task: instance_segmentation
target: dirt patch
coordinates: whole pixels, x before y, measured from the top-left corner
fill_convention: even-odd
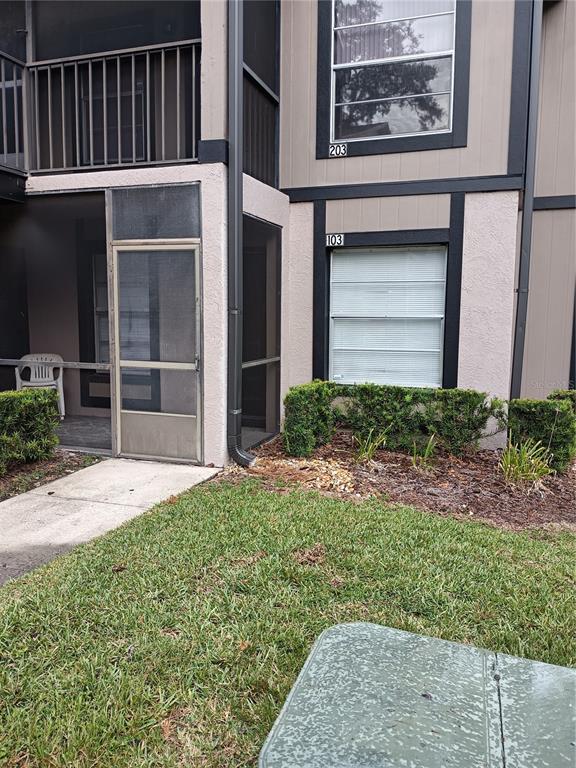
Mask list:
[[[309,459],[295,459],[285,455],[279,438],[257,449],[258,461],[249,469],[234,468],[223,474],[226,480],[240,479],[248,476],[259,477],[268,489],[285,494],[295,484],[349,500],[357,500],[378,496],[387,502],[413,506],[440,514],[482,520],[501,527],[515,529],[542,527],[576,530],[576,463],[565,473],[546,478],[541,488],[529,491],[506,484],[498,468],[499,453],[494,451],[479,451],[463,457],[455,457],[439,452],[430,470],[415,469],[410,455],[382,450],[377,452],[375,460],[368,463],[357,463],[350,433],[340,431],[329,445],[321,447]]]
[[[0,477],[0,501],[4,500],[33,489],[95,463],[99,461],[99,457],[90,455],[70,452],[58,448],[51,458],[42,460],[28,464],[19,465],[11,469],[4,475]]]
[[[252,565],[264,558],[267,557],[267,553],[263,549],[253,554],[231,561],[231,565],[239,567],[243,567],[247,566]]]
[[[325,546],[321,543],[316,543],[314,546],[308,549],[303,549],[297,550],[292,553],[293,558],[299,565],[314,566],[324,564],[326,557],[326,551]]]
[[[328,456],[320,458],[312,458],[304,460],[296,459],[277,454],[270,456],[260,451],[258,461],[250,470],[250,474],[266,479],[272,476],[280,483],[303,483],[308,487],[323,491],[347,494],[355,493],[355,481],[352,472],[344,465]]]

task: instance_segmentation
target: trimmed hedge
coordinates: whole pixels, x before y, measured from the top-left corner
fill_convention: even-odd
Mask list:
[[[26,463],[48,457],[58,442],[55,430],[58,420],[57,392],[53,389],[44,388],[0,392],[0,475],[4,474],[9,466],[15,463]]]
[[[316,446],[329,442],[334,432],[336,417],[336,412],[333,406],[333,401],[341,387],[334,383],[317,380],[290,388],[284,400],[285,412],[284,434],[283,434],[285,450],[289,455],[298,456],[309,456]]]
[[[576,418],[576,390],[563,390],[559,389],[552,391],[548,397],[549,400],[562,401],[566,401],[570,404]]]
[[[572,404],[566,398],[551,398],[544,400],[517,399],[509,402],[509,426],[510,438],[513,443],[520,443],[530,438],[539,442],[550,451],[552,457],[550,463],[553,468],[559,471],[565,470],[576,455],[576,419]]]
[[[451,389],[432,389],[366,384],[350,386],[320,380],[291,388],[285,398],[284,446],[288,454],[296,456],[309,456],[316,447],[330,441],[336,422],[351,429],[364,438],[371,433],[386,432],[386,446],[392,450],[412,450],[415,443],[421,446],[433,434],[448,451],[457,454],[476,446],[486,430],[490,418],[495,419],[498,430],[506,428],[502,401],[488,398],[486,394],[471,390]]]

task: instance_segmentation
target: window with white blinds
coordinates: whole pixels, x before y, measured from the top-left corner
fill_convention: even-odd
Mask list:
[[[332,252],[330,291],[330,378],[341,383],[371,383],[437,387],[442,385],[442,367],[447,251],[445,246],[430,246],[390,247],[358,249],[340,249]]]

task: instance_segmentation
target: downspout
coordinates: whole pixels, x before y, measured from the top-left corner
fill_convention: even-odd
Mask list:
[[[540,65],[542,29],[543,0],[532,0],[531,43],[528,112],[522,221],[520,237],[520,249],[515,330],[512,363],[510,399],[520,397],[522,380],[528,300],[531,252],[536,162],[537,129],[538,125]]]
[[[242,397],[242,310],[243,292],[242,279],[243,265],[242,261],[243,249],[243,42],[243,0],[228,0],[228,136],[229,148],[228,171],[228,323],[227,390],[227,444],[230,458],[242,466],[250,466],[256,458],[241,448]]]

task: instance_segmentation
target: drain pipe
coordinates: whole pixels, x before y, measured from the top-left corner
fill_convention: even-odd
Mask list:
[[[250,466],[256,458],[241,448],[242,396],[242,312],[243,290],[242,282],[243,260],[243,150],[243,0],[228,0],[228,137],[229,147],[228,170],[228,328],[227,387],[227,442],[230,458],[242,466]]]
[[[510,398],[520,398],[522,379],[528,300],[531,252],[536,161],[536,150],[539,98],[539,86],[543,5],[543,0],[533,0],[532,11],[530,69],[528,115],[522,219],[520,238],[520,251],[514,345],[513,349]]]

